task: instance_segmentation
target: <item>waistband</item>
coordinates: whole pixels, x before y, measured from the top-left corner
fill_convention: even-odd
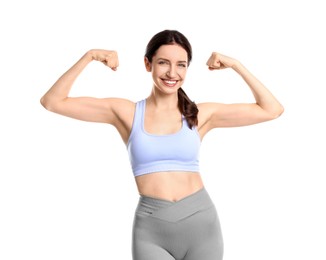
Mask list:
[[[137,207],[136,212],[137,213],[167,221],[171,222],[175,222],[183,219],[198,212],[208,209],[214,205],[208,193],[204,187],[202,189],[182,199],[175,202],[169,201],[168,200],[158,199],[146,196],[141,196]]]

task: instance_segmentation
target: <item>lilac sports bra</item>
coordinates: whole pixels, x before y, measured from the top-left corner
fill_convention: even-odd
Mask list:
[[[127,144],[127,148],[134,177],[155,172],[168,171],[180,171],[199,172],[199,152],[201,143],[199,134],[196,127],[192,129],[189,128],[185,119],[183,117],[182,127],[179,131],[173,134],[163,135],[155,135],[146,132],[144,128],[144,119],[146,104],[146,100],[145,99],[136,103],[136,107],[134,117],[131,133]]]

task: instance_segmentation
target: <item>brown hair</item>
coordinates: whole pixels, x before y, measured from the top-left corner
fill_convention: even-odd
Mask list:
[[[152,37],[147,46],[145,56],[149,62],[152,62],[152,59],[159,47],[163,45],[167,45],[176,44],[182,47],[187,52],[188,60],[188,67],[192,59],[192,48],[187,38],[181,33],[175,30],[165,30],[158,33]],[[178,93],[178,107],[180,111],[185,118],[190,129],[198,124],[198,117],[197,119],[198,110],[197,106],[187,95],[182,88],[179,88]]]

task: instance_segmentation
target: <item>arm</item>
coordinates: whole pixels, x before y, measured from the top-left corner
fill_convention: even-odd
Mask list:
[[[207,63],[209,70],[218,70],[227,68],[231,68],[241,76],[247,84],[252,92],[255,99],[256,103],[232,104],[208,103],[199,104],[199,114],[200,126],[204,126],[205,132],[217,127],[232,127],[249,125],[271,120],[275,119],[283,113],[283,107],[280,103],[266,87],[248,70],[238,61],[232,58],[214,52],[209,59]]]
[[[92,61],[99,61],[110,68],[115,71],[119,65],[117,53],[115,51],[101,50],[90,50],[79,59],[70,69],[65,72],[43,96],[40,101],[43,106],[48,110],[59,114],[84,121],[106,123],[114,125],[118,130],[125,141],[127,140],[131,124],[133,113],[134,103],[125,99],[111,98],[78,97],[69,97],[69,93],[74,82],[87,65]]]
[[[41,103],[47,110],[66,116],[85,121],[105,122],[110,123],[111,118],[109,114],[106,114],[110,111],[107,106],[108,102],[104,99],[100,99],[88,97],[83,97],[73,98],[68,96],[74,82],[79,75],[90,62],[94,60],[101,61],[115,71],[118,65],[117,55],[114,51],[95,50],[91,50],[84,55],[67,71],[63,74],[45,94],[41,99]]]

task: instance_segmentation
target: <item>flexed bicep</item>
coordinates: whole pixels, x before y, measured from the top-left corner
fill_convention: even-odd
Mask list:
[[[116,70],[119,64],[117,54],[115,51],[99,50],[90,50],[85,54],[69,69],[65,72],[41,98],[41,103],[46,109],[59,114],[70,117],[86,121],[105,122],[112,117],[110,110],[110,103],[109,99],[104,99],[89,97],[70,97],[69,94],[74,82],[87,65],[93,60],[102,62],[113,70]]]

